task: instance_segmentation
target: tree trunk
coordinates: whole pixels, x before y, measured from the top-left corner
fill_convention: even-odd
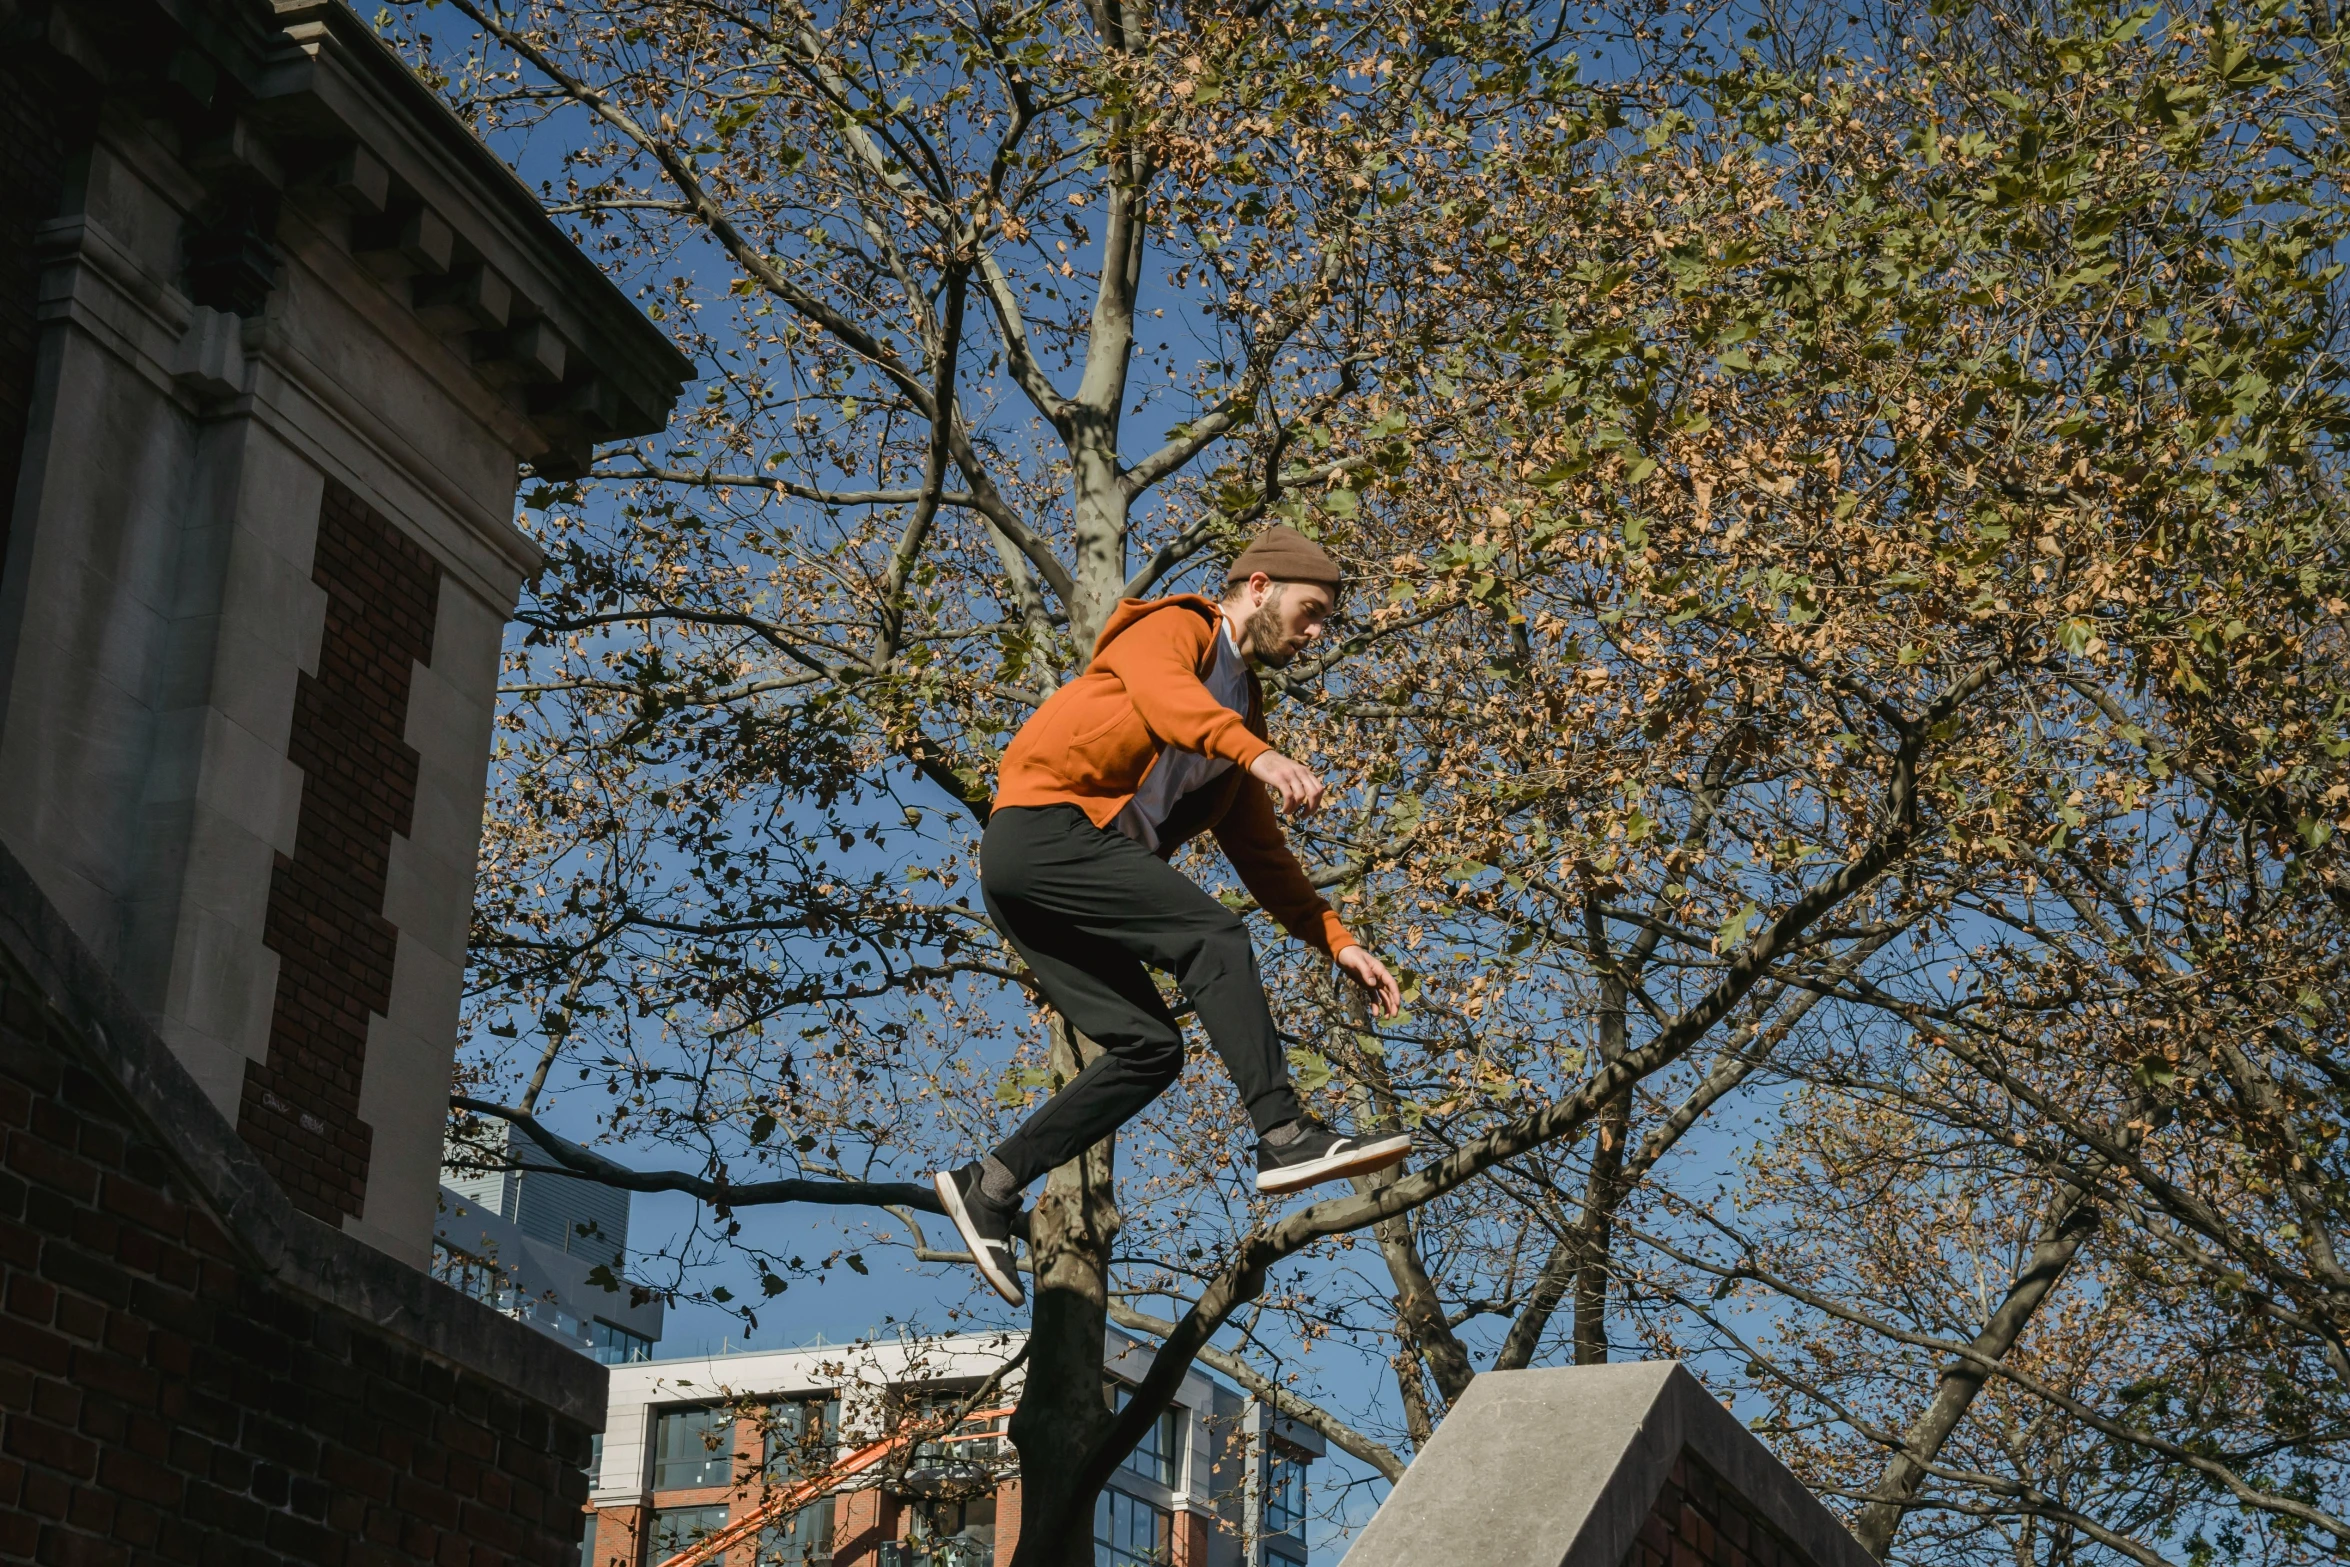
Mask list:
[[[1623,1195],[1621,1176],[1626,1160],[1634,1091],[1629,1083],[1600,1116],[1582,1213],[1575,1234],[1573,1339],[1576,1365],[1605,1364],[1608,1350],[1606,1314],[1613,1218]],[[1627,1008],[1632,987],[1654,944],[1654,931],[1644,931],[1622,963],[1609,961],[1603,928],[1594,905],[1587,910],[1593,954],[1604,966],[1598,1016],[1599,1057],[1604,1066],[1615,1063],[1628,1049]]]
[[[1433,1433],[1433,1423],[1428,1406],[1420,1361],[1404,1323],[1399,1319],[1396,1326],[1398,1345],[1390,1360],[1405,1420],[1407,1437],[1415,1453],[1424,1447]]]
[[[1085,1459],[1112,1421],[1104,1394],[1103,1356],[1109,1263],[1119,1223],[1112,1184],[1114,1140],[1105,1139],[1076,1161],[1053,1170],[1030,1218],[1034,1297],[1025,1380],[1008,1432],[1021,1461],[1021,1528],[1011,1567],[1092,1567],[1091,1497],[1076,1497],[1073,1487]],[[1051,1065],[1061,1081],[1068,1081],[1100,1048],[1055,1017]],[[1081,1520],[1062,1538],[1053,1538],[1056,1519]]]
[[[1632,1110],[1632,1091],[1629,1087],[1609,1104],[1601,1118],[1577,1238],[1573,1333],[1576,1365],[1604,1364],[1608,1359],[1607,1306],[1614,1215],[1626,1192],[1622,1178]]]
[[[1891,1458],[1853,1530],[1863,1547],[1882,1560],[1893,1544],[1906,1513],[1922,1488],[1929,1467],[1964,1417],[1988,1375],[1979,1363],[1962,1359],[1943,1371],[1932,1403],[1905,1434],[1902,1448]],[[2004,1359],[2097,1225],[2097,1215],[2080,1187],[2061,1187],[2029,1258],[1971,1346],[1975,1353],[1993,1361]]]
[[[1398,1327],[1405,1336],[1404,1353],[1423,1360],[1447,1408],[1464,1393],[1476,1373],[1465,1347],[1453,1332],[1434,1285],[1423,1265],[1409,1217],[1400,1215],[1377,1223],[1373,1229],[1395,1286]],[[1397,1176],[1391,1171],[1354,1183],[1358,1190],[1374,1190],[1393,1183]]]
[[[1412,1217],[1400,1215],[1378,1222],[1373,1229],[1394,1286],[1398,1328],[1403,1340],[1401,1354],[1425,1366],[1447,1408],[1459,1398],[1477,1373],[1467,1351],[1450,1326],[1439,1295],[1419,1252]],[[1381,1057],[1358,1042],[1345,1052],[1353,1068],[1352,1102],[1359,1134],[1384,1134],[1403,1130],[1403,1121]],[[1341,998],[1364,1038],[1372,1038],[1367,1000],[1341,979]],[[1400,1178],[1400,1169],[1391,1169],[1350,1182],[1359,1193],[1385,1188]],[[1422,1395],[1421,1420],[1432,1424],[1416,1376],[1411,1391]]]

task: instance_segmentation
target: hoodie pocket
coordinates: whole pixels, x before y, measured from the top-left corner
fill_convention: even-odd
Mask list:
[[[1069,743],[1070,769],[1074,777],[1112,793],[1132,792],[1148,768],[1158,749],[1141,717],[1130,705],[1120,700],[1115,711],[1104,721],[1093,724],[1075,734]]]
[[[1077,730],[1068,742],[1072,750],[1088,747],[1110,733],[1125,717],[1134,716],[1131,704],[1123,700],[1122,693],[1120,698],[1107,703],[1108,711],[1098,721]]]

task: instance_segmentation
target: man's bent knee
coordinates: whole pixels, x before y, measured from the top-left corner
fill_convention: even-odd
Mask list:
[[[1233,915],[1224,921],[1218,921],[1201,935],[1183,978],[1189,983],[1226,975],[1255,977],[1256,967],[1252,941],[1245,923],[1239,916]]]
[[[1179,1034],[1170,1039],[1155,1038],[1129,1043],[1116,1052],[1129,1070],[1138,1076],[1156,1081],[1162,1087],[1172,1083],[1181,1075],[1184,1059],[1184,1046]]]

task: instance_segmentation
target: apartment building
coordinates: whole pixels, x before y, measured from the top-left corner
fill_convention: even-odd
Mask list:
[[[1018,1372],[973,1409],[980,1418],[850,1476],[839,1467],[909,1420],[935,1426],[967,1404],[1023,1343],[1019,1333],[993,1333],[623,1363],[612,1367],[607,1423],[591,1468],[593,1521],[583,1547],[583,1567],[653,1567],[759,1512],[824,1487],[794,1512],[758,1526],[715,1559],[725,1567],[992,1567],[1009,1561],[1018,1533],[1020,1475],[999,1413],[1018,1397]],[[1198,1370],[1103,1494],[1094,1519],[1096,1567],[1303,1567],[1310,1466],[1325,1452],[1321,1438]],[[1120,1403],[1147,1367],[1150,1347],[1111,1329],[1105,1345],[1109,1400]]]
[[[509,1167],[479,1170],[479,1149],[465,1163],[443,1165],[433,1240],[432,1273],[447,1284],[607,1365],[649,1359],[662,1334],[663,1306],[657,1298],[638,1298],[623,1285],[631,1209],[629,1193],[560,1172],[523,1134],[504,1126],[494,1151]]]

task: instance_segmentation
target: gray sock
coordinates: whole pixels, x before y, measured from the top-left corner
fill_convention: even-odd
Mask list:
[[[1291,1120],[1261,1133],[1261,1140],[1274,1147],[1285,1147],[1304,1134],[1305,1126],[1303,1120]]]
[[[1001,1206],[1017,1206],[1020,1187],[1012,1171],[991,1153],[982,1161],[979,1185],[979,1192],[991,1202]]]

